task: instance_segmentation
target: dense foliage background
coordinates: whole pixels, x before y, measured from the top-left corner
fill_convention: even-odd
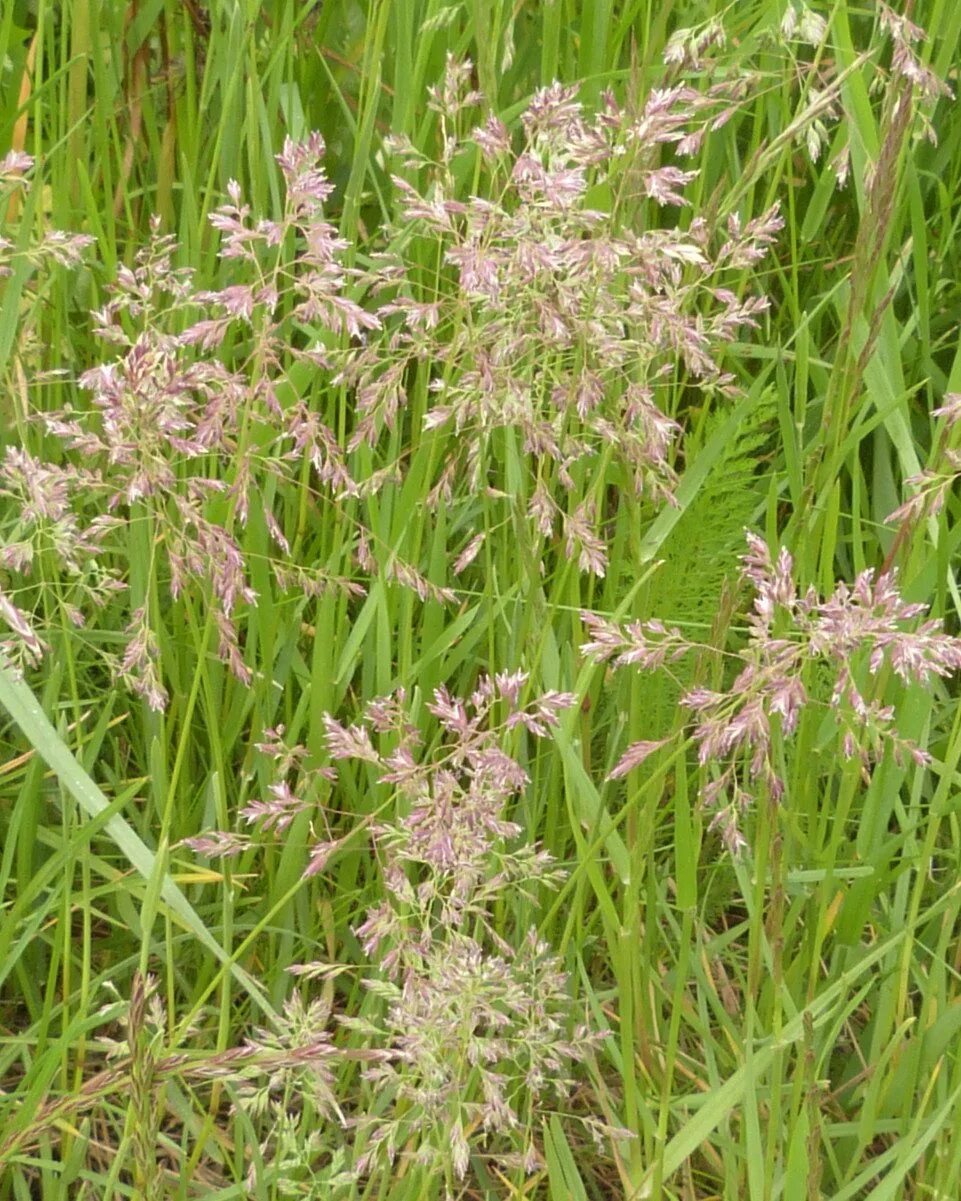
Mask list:
[[[0,1052],[0,1199],[92,1197],[664,1198],[955,1198],[961,1170],[958,614],[959,224],[958,5],[692,1],[311,0],[10,0],[0,7],[0,373],[0,632]]]

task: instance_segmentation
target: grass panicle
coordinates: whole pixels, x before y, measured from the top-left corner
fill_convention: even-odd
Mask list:
[[[9,0],[0,10],[0,848],[0,1201],[145,1198],[449,1201],[454,1198],[849,1201],[956,1197],[961,1168],[958,589],[961,359],[957,338],[961,127],[955,104],[961,9],[943,0],[867,6],[815,0],[686,3],[210,0]]]

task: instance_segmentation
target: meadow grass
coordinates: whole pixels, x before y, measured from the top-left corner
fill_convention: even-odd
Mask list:
[[[0,7],[0,147],[34,159],[6,159],[0,212],[2,413],[0,755],[0,1198],[492,1198],[841,1201],[956,1198],[961,1177],[961,1003],[957,528],[960,119],[946,89],[957,89],[961,8],[947,0],[916,0],[910,26],[883,5],[834,2],[293,0],[15,0]],[[53,230],[92,239],[65,250]]]

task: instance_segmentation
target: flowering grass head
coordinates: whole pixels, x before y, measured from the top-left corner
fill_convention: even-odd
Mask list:
[[[333,760],[364,763],[397,797],[399,817],[373,826],[373,836],[384,884],[384,900],[372,908],[355,932],[379,971],[366,982],[372,995],[367,1015],[342,1019],[344,1025],[384,1052],[363,1074],[375,1098],[368,1113],[354,1118],[359,1156],[354,1168],[362,1175],[403,1155],[462,1182],[474,1154],[529,1172],[540,1162],[534,1136],[541,1107],[567,1095],[572,1085],[571,1068],[596,1041],[575,1020],[567,979],[557,958],[531,925],[510,932],[493,919],[504,906],[520,914],[532,912],[539,889],[556,884],[561,876],[548,853],[522,840],[522,827],[507,815],[508,805],[528,784],[527,772],[505,747],[519,729],[546,739],[574,697],[550,692],[524,704],[527,676],[506,673],[482,678],[471,697],[462,700],[439,688],[427,708],[441,729],[441,739],[429,753],[402,695],[373,703],[357,726],[327,720],[327,747]],[[383,754],[374,745],[383,738],[393,745]]]
[[[776,764],[774,739],[791,737],[806,707],[827,705],[837,721],[843,756],[860,758],[866,772],[871,761],[888,745],[898,760],[907,755],[922,766],[930,761],[926,751],[898,734],[895,707],[883,700],[885,671],[890,669],[903,685],[930,685],[961,669],[961,639],[947,634],[939,620],[920,621],[926,606],[903,601],[895,574],[866,569],[849,585],[841,580],[831,595],[823,599],[811,588],[801,594],[794,580],[792,555],[783,547],[775,559],[761,537],[749,532],[740,578],[754,592],[745,645],[736,653],[737,673],[724,690],[695,687],[683,694],[680,703],[690,714],[699,763],[708,772],[700,797],[732,851],[745,847],[740,817],[761,788],[777,802],[785,789]],[[596,661],[612,661],[615,668],[634,665],[650,670],[697,649],[681,632],[655,620],[620,626],[590,613],[582,614],[589,636],[582,649]],[[628,748],[611,775],[616,779],[639,765],[664,743],[640,742]],[[831,678],[827,697],[811,693],[811,677],[815,663]]]

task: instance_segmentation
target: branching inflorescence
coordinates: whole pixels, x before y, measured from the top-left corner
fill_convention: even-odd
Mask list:
[[[682,158],[698,151],[707,128],[717,128],[735,112],[744,87],[717,86],[703,93],[682,85],[653,91],[637,113],[620,107],[610,93],[593,116],[584,112],[575,88],[555,84],[536,93],[521,118],[519,137],[492,116],[463,138],[455,132],[481,97],[469,88],[469,65],[452,61],[433,102],[441,127],[442,158],[430,163],[398,139],[390,147],[407,177],[394,175],[402,215],[393,252],[373,286],[390,292],[379,308],[381,333],[345,361],[344,376],[356,391],[358,419],[351,445],[374,444],[406,403],[410,364],[426,364],[429,377],[424,427],[454,435],[431,494],[435,502],[452,500],[454,479],[465,472],[474,491],[509,496],[543,540],[558,532],[583,571],[603,576],[608,558],[601,529],[601,491],[609,458],[625,472],[635,494],[670,503],[675,482],[673,459],[680,428],[659,401],[679,375],[703,388],[729,389],[733,379],[719,366],[718,350],[766,310],[764,296],[739,297],[724,281],[761,259],[783,223],[775,209],[744,225],[733,216],[721,237],[699,216],[687,228],[634,228],[627,215],[644,207],[685,206],[684,190],[698,172],[660,162],[666,147]],[[513,495],[498,465],[498,430],[513,430],[530,469],[520,494]],[[435,244],[443,266],[431,296],[408,248],[426,239]],[[478,153],[483,164],[484,194],[457,199],[459,173]]]
[[[883,700],[885,668],[891,670],[904,685],[929,683],[961,669],[961,639],[948,635],[939,620],[918,621],[926,606],[906,603],[900,595],[895,574],[864,570],[850,586],[840,581],[831,596],[821,599],[811,587],[801,595],[794,581],[792,555],[783,547],[775,560],[761,538],[749,532],[741,576],[754,593],[745,647],[736,654],[741,668],[724,692],[698,687],[686,692],[680,703],[691,713],[699,763],[711,772],[700,794],[733,851],[744,845],[739,817],[759,786],[778,801],[785,786],[775,766],[774,736],[788,737],[795,731],[802,711],[815,700],[809,685],[812,664],[819,663],[832,679],[828,702],[841,730],[841,750],[846,757],[860,757],[866,769],[873,754],[890,744],[897,759],[908,753],[920,765],[930,761],[927,752],[897,735],[894,707]],[[651,669],[694,650],[696,646],[678,631],[654,620],[620,625],[590,613],[582,615],[589,637],[581,649],[596,660]],[[642,742],[629,747],[612,774],[616,778],[638,765],[663,743]]]
[[[360,579],[377,577],[426,603],[455,604],[459,595],[379,543],[363,504],[402,481],[421,445],[425,509],[484,509],[449,568],[453,577],[469,570],[488,538],[490,508],[502,503],[536,564],[565,557],[596,578],[608,571],[610,496],[644,516],[675,501],[684,408],[696,396],[736,392],[724,348],[761,321],[768,301],[743,286],[783,227],[776,206],[753,219],[665,221],[663,209],[683,212],[698,171],[684,167],[739,109],[747,79],[690,87],[674,74],[697,66],[723,33],[717,24],[679,32],[668,47],[669,84],[628,107],[608,94],[590,114],[573,88],[556,83],[535,93],[513,129],[480,109],[469,63],[452,60],[431,98],[440,147],[432,160],[398,138],[386,145],[399,214],[361,259],[325,213],[332,193],[319,134],[286,143],[277,158],[287,196],[276,221],[255,216],[236,181],[213,216],[223,286],[202,289],[158,226],[131,266],[121,266],[93,323],[104,359],[78,376],[78,401],[32,418],[58,454],[51,459],[11,446],[0,463],[0,494],[14,514],[0,558],[19,591],[0,590],[0,616],[13,635],[2,648],[23,667],[41,664],[50,628],[79,627],[122,594],[124,640],[111,668],[155,712],[167,707],[162,596],[196,604],[236,682],[254,685],[242,619],[257,599],[244,533],[262,520],[277,590],[313,597],[333,587],[358,597],[365,585],[301,560],[307,492],[332,505]],[[355,725],[326,716],[323,766],[278,723],[258,735],[265,790],[237,807],[238,826],[183,840],[205,857],[245,856],[306,826],[304,880],[322,875],[348,839],[370,833],[380,897],[352,932],[369,963],[362,1012],[337,1017],[344,1040],[362,1043],[364,1098],[341,1106],[333,1091],[343,1049],[330,1031],[333,1005],[293,993],[275,1027],[257,1031],[233,1061],[236,1104],[273,1129],[262,1148],[285,1178],[311,1174],[330,1148],[309,1126],[316,1118],[350,1131],[319,1188],[356,1182],[407,1160],[460,1186],[475,1159],[527,1173],[539,1166],[537,1131],[543,1110],[570,1097],[575,1067],[598,1041],[579,1024],[565,970],[534,924],[538,897],[563,877],[549,854],[526,835],[512,811],[530,782],[520,758],[530,739],[549,740],[575,694],[557,691],[524,702],[529,680],[523,672],[494,672],[463,700],[438,687],[426,707],[434,728],[404,691],[367,703]],[[835,716],[841,753],[867,768],[881,749],[926,765],[929,753],[898,734],[890,680],[927,686],[961,667],[961,642],[901,596],[894,571],[865,571],[824,597],[796,585],[792,556],[749,534],[740,577],[754,593],[735,674],[725,688],[692,687],[682,696],[702,772],[701,798],[733,853],[744,847],[742,814],[759,793],[777,803],[787,790],[779,752],[814,704]],[[699,648],[655,616],[623,625],[585,611],[588,657],[654,671]],[[934,467],[911,481],[919,492],[892,516],[910,523],[943,504],[961,461],[944,443]],[[882,5],[895,50],[892,71],[928,98],[939,90],[911,48],[920,31]],[[330,831],[326,800],[349,771],[377,801],[347,833]],[[139,1104],[146,1115],[158,1077],[141,991],[126,1051],[141,1043]],[[30,254],[75,267],[89,239],[51,232]],[[827,27],[803,4],[789,5],[780,36],[819,43]],[[666,744],[635,741],[610,773],[619,780]],[[0,165],[0,187],[19,186],[30,159],[10,154]],[[827,129],[800,121],[809,154],[817,157]],[[958,421],[956,393],[935,414]],[[13,260],[12,244],[0,240],[0,272]],[[308,979],[326,965],[302,964],[295,972]],[[42,583],[57,578],[53,609]],[[812,94],[812,114],[831,108]]]
[[[369,705],[364,724],[346,727],[328,718],[327,745],[332,758],[369,764],[378,782],[395,790],[403,815],[372,830],[384,880],[384,900],[371,909],[356,935],[381,969],[367,984],[379,1000],[374,1016],[343,1019],[385,1055],[364,1072],[377,1100],[358,1121],[359,1173],[413,1145],[416,1158],[430,1168],[452,1163],[457,1179],[466,1175],[472,1148],[530,1170],[539,1162],[533,1137],[539,1107],[570,1090],[569,1065],[583,1057],[594,1041],[583,1028],[575,1030],[566,977],[556,957],[532,927],[510,941],[493,920],[496,908],[524,913],[541,887],[555,885],[561,876],[547,853],[521,840],[522,826],[504,816],[508,803],[527,783],[527,773],[502,744],[518,728],[546,739],[574,697],[551,692],[526,705],[520,701],[527,677],[519,673],[483,678],[469,699],[460,701],[441,688],[427,707],[442,729],[441,745],[427,755],[401,695]],[[371,734],[394,744],[387,754],[374,749]]]

